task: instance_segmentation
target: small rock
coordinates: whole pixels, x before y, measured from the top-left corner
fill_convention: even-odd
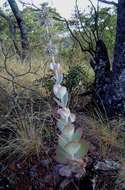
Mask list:
[[[64,167],[60,168],[59,173],[62,177],[65,177],[70,178],[72,175],[72,168],[71,170],[70,166],[66,165],[68,166],[62,166]]]
[[[95,167],[95,170],[110,171],[114,171],[120,169],[120,164],[112,160],[105,160],[103,161],[99,161],[95,164],[94,169]]]

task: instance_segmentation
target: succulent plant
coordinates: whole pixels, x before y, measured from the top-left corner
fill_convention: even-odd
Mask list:
[[[76,120],[75,114],[71,113],[71,112],[68,106],[68,92],[66,87],[62,85],[63,79],[63,74],[61,69],[61,65],[55,61],[55,52],[53,47],[52,49],[52,35],[50,35],[50,30],[49,32],[50,26],[46,25],[47,35],[50,36],[48,46],[52,62],[50,65],[50,69],[54,72],[54,76],[53,78],[55,83],[53,87],[53,92],[55,96],[54,99],[56,102],[59,108],[57,112],[59,116],[59,118],[57,121],[57,126],[60,131],[60,133],[58,136],[58,143],[56,151],[56,161],[60,164],[62,164],[62,167],[59,173],[63,173],[62,172],[67,174],[67,170],[70,170],[70,174],[72,175],[72,174],[76,173],[76,176],[81,176],[84,170],[83,169],[85,165],[83,158],[87,153],[88,149],[87,145],[81,137],[82,137],[82,135],[81,130],[77,129],[76,130],[74,124],[75,118]],[[67,168],[68,165],[68,169]]]
[[[55,97],[56,98],[54,98],[59,107],[58,111],[57,112],[59,115],[60,116],[57,122],[57,126],[60,131],[58,142],[58,145],[56,151],[56,160],[60,163],[65,164],[74,163],[81,164],[82,162],[82,160],[87,153],[88,149],[87,143],[85,143],[83,139],[80,137],[82,137],[82,133],[80,129],[75,129],[75,127],[73,123],[75,120],[76,119],[75,114],[71,113],[70,109],[68,107],[68,92],[65,86],[62,86],[61,84],[63,80],[63,75],[61,72],[61,68],[60,64],[52,63],[50,65],[50,69],[54,72],[54,76],[53,78],[55,82],[53,89],[53,90]]]

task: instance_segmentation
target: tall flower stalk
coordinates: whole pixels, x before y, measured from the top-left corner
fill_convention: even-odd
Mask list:
[[[60,63],[56,63],[55,54],[56,56],[55,48],[52,42],[52,38],[51,29],[52,25],[51,18],[47,17],[49,9],[48,8],[45,3],[43,7],[43,14],[45,18],[46,35],[48,36],[48,45],[47,49],[50,57],[51,57],[51,61],[50,68],[53,72],[54,73],[54,77],[53,78],[55,83],[53,87],[53,92],[55,96],[54,99],[58,105],[58,109],[57,114],[59,115],[59,119],[57,121],[57,126],[60,131],[59,135],[58,136],[58,144],[56,150],[56,161],[62,164],[76,164],[76,163],[80,165],[83,164],[83,159],[86,154],[87,154],[88,148],[87,144],[86,144],[82,138],[82,133],[80,129],[75,129],[75,127],[74,123],[76,118],[75,114],[71,113],[71,112],[68,106],[68,92],[66,87],[62,85],[63,79],[63,75]]]
[[[53,20],[51,16],[50,9],[48,5],[48,3],[44,3],[42,4],[41,13],[41,19],[42,25],[44,25],[45,30],[46,28],[45,33],[45,38],[47,42],[47,48],[45,48],[45,52],[49,58],[50,58],[52,63],[53,63],[57,62],[55,61],[56,53],[56,47],[53,42],[54,34],[53,30],[52,32],[53,28]]]

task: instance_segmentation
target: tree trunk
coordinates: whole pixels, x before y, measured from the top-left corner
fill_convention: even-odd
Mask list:
[[[102,40],[98,40],[96,44],[95,59],[94,57],[95,63],[96,63],[94,68],[95,74],[95,85],[96,91],[100,94],[99,92],[101,87],[105,85],[107,83],[109,83],[110,73],[110,63],[108,55],[107,49],[103,41]]]
[[[15,0],[8,0],[9,4],[16,19],[18,26],[20,30],[21,42],[22,50],[21,57],[23,61],[25,58],[27,58],[28,54],[29,45],[28,40],[28,35],[26,27],[21,13],[19,9]]]
[[[117,17],[117,22],[116,35],[116,39],[114,51],[114,59],[112,69],[112,86],[109,90],[109,94],[107,99],[109,110],[110,108],[110,112],[112,112],[112,115],[119,114],[125,115],[125,0],[118,0]]]
[[[112,66],[112,71],[110,71],[108,62],[106,64],[106,58],[108,60],[106,54],[105,55],[104,52],[106,53],[105,48],[103,50],[100,46],[100,50],[96,50],[96,56],[97,58],[95,59],[97,68],[95,71],[96,78],[95,89],[96,99],[99,100],[100,98],[100,103],[98,100],[99,106],[101,101],[107,112],[108,116],[121,115],[125,115],[125,0],[118,0],[117,15],[117,16],[116,38],[116,39],[114,51],[114,58]],[[105,64],[105,68],[104,70],[104,66]]]
[[[118,0],[117,15],[117,20],[116,37],[114,53],[113,71],[113,78],[118,78],[123,70],[124,68],[125,70],[125,58],[124,60],[125,52],[125,0]]]
[[[96,43],[96,48],[94,60],[95,64],[93,64],[93,69],[95,73],[95,80],[93,88],[93,99],[95,103],[102,108],[104,108],[105,105],[106,107],[106,102],[105,102],[107,90],[111,81],[111,74],[110,63],[108,55],[107,49],[104,42],[102,40],[98,40]]]

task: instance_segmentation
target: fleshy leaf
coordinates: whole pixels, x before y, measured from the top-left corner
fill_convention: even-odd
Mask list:
[[[69,140],[68,142],[68,139],[65,138],[61,135],[59,135],[59,139],[58,142],[59,146],[63,149],[65,149],[65,145],[68,144]]]
[[[75,152],[75,155],[76,159],[80,159],[84,157],[87,153],[88,151],[88,147],[87,143],[80,141],[80,148],[77,152],[76,154]]]
[[[70,154],[65,152],[64,148],[63,150],[58,144],[56,151],[56,158],[55,156],[56,161],[61,163],[66,164],[68,160],[72,159],[71,158]]]
[[[69,143],[65,145],[65,150],[67,154],[68,152],[71,156],[71,159],[75,159],[74,155],[77,153],[80,148],[80,143],[77,141],[73,141],[69,142]]]
[[[60,84],[55,84],[53,88],[53,93],[54,91],[55,96],[61,100],[62,100],[64,96],[67,92],[67,90],[65,86],[61,86]]]
[[[59,119],[57,123],[57,125],[58,129],[62,132],[64,128],[64,127],[66,124],[64,120],[63,119]]]
[[[66,108],[68,101],[68,92],[65,92],[67,93],[63,96],[62,101],[63,104]]]
[[[70,116],[70,112],[69,108],[63,108],[58,110],[58,114],[60,114],[61,118],[65,120],[66,124],[68,121]]]
[[[64,128],[62,132],[62,133],[64,137],[65,138],[67,138],[70,142],[72,139],[72,137],[74,133],[75,128],[73,128],[75,127],[71,124],[64,126]]]
[[[73,123],[76,119],[76,118],[75,114],[71,113],[69,118],[69,122]]]
[[[81,129],[77,129],[74,133],[72,137],[72,140],[76,141],[74,140],[80,140],[81,136],[82,136],[82,132]]]

